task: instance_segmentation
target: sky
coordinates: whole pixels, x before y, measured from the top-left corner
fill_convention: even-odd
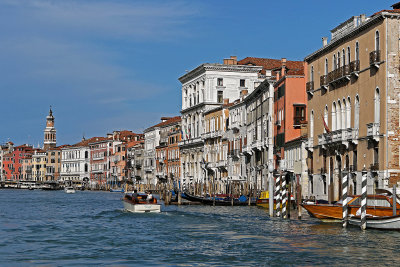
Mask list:
[[[397,1],[355,0],[337,0],[333,1],[313,0],[268,1],[264,0],[245,1],[241,0],[183,0],[179,1],[151,0],[0,0],[0,144],[9,140],[17,144],[42,145],[45,120],[51,104],[54,113],[58,145],[78,143],[83,137],[103,136],[114,130],[131,130],[138,133],[159,122],[162,116],[175,116],[180,114],[181,102],[181,85],[177,78],[203,63],[222,63],[224,58],[236,56],[240,59],[250,56],[255,57],[300,60],[322,46],[321,37],[330,35],[330,30],[354,15],[365,14],[369,16],[382,9],[389,9]]]

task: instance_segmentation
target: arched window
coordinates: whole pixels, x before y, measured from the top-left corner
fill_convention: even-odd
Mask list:
[[[314,70],[313,66],[311,66],[310,81],[313,82],[314,80]]]
[[[347,104],[346,99],[343,99],[342,112],[342,129],[346,129],[347,127]]]
[[[346,128],[351,128],[351,100],[349,96],[347,100],[346,111],[346,121],[347,125]]]
[[[329,74],[328,73],[328,60],[326,57],[325,62],[325,75]]]
[[[351,61],[351,52],[350,47],[347,47],[347,64],[349,65]]]
[[[360,107],[359,96],[357,95],[355,99],[355,103],[354,120],[354,128],[359,129],[359,115]]]
[[[375,50],[378,51],[380,50],[380,42],[379,31],[376,31],[375,36]]]
[[[379,88],[376,88],[375,92],[374,107],[374,122],[376,123],[380,123],[380,95]]]
[[[326,105],[324,113],[324,120],[327,126],[328,124],[329,126],[328,115],[329,117],[328,113],[329,115],[328,111],[328,107]],[[326,130],[324,126],[324,133],[326,133]]]
[[[337,107],[335,102],[333,102],[332,107],[332,114],[331,112],[332,120],[332,127],[331,125],[332,131],[338,130],[337,129],[337,117],[336,119],[337,111]]]
[[[336,68],[337,63],[336,59],[336,55],[333,55],[332,69],[335,70]]]
[[[356,42],[355,49],[355,60],[358,61],[359,61],[359,44],[360,43]]]
[[[341,61],[340,50],[337,54],[337,69],[339,69],[341,65]]]
[[[341,123],[342,119],[341,121],[341,114],[342,106],[340,100],[338,102],[336,117],[337,121],[336,129],[338,130],[341,129],[342,124]]]
[[[313,138],[314,128],[314,113],[312,109],[310,116],[310,138]]]
[[[344,48],[343,47],[342,54],[342,66],[345,66],[346,64],[346,57]]]

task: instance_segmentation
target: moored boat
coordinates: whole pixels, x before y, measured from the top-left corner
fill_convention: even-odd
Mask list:
[[[124,193],[124,189],[122,188],[110,188],[110,192],[119,192]]]
[[[125,194],[122,200],[123,201],[124,209],[131,212],[144,213],[146,212],[155,213],[161,212],[161,204],[157,203],[157,199],[153,197],[151,200],[147,200],[148,196],[147,194],[140,193],[138,194]]]
[[[400,215],[395,215],[397,216],[380,216],[376,217],[372,216],[367,216],[366,219],[366,228],[376,229],[389,230],[400,230]],[[348,220],[350,225],[360,226],[361,224],[361,220],[360,216],[350,216]]]
[[[205,205],[209,205],[224,206],[248,206],[249,204],[248,198],[244,196],[240,196],[239,198],[221,197],[220,197],[216,195],[215,197],[211,196],[202,197],[191,195],[190,193],[186,192],[181,195],[184,199],[195,202],[199,202]],[[251,200],[249,205],[254,205],[256,204],[256,200]]]
[[[301,204],[307,211],[311,215],[309,216],[315,217],[324,221],[341,221],[343,216],[342,212],[343,212],[342,202],[338,201],[337,203],[331,204],[309,203],[309,202]],[[378,195],[367,195],[367,201],[366,214],[374,216],[383,217],[392,216],[393,214],[392,200],[388,195],[384,194],[380,194]],[[349,216],[356,216],[358,211],[361,206],[361,196],[348,196],[348,212]],[[399,214],[400,205],[397,202],[397,214]]]

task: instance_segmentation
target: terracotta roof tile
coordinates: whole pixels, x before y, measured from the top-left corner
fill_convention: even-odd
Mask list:
[[[263,68],[262,72],[260,73],[265,74],[267,69],[268,70],[276,70],[281,68],[282,67],[282,63],[280,59],[259,58],[253,57],[247,57],[239,61],[238,60],[238,65],[247,65],[262,66]],[[290,75],[304,75],[304,68],[303,61],[287,61],[286,63],[286,67],[288,70],[287,74]]]
[[[147,130],[152,128],[165,126],[171,124],[176,123],[180,121],[181,121],[181,117],[179,116],[175,116],[177,117],[172,117],[165,121],[157,124],[146,129]]]

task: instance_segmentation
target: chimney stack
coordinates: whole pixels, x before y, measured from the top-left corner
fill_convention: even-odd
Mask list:
[[[224,98],[223,100],[223,104],[226,105],[230,104],[229,103],[229,98]]]
[[[360,21],[361,23],[365,22],[366,18],[366,15],[365,14],[361,14],[360,17]]]
[[[322,37],[323,47],[327,46],[328,42],[328,37]]]
[[[230,56],[230,58],[226,59],[224,59],[224,65],[237,65],[237,56]]]

